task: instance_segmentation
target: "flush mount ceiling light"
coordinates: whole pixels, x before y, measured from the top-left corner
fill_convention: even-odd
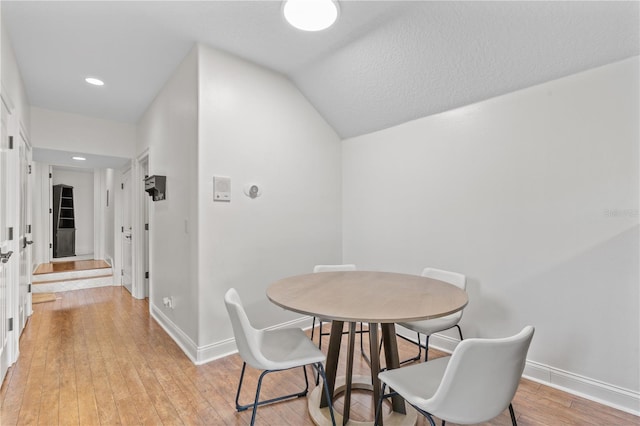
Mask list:
[[[74,160],[79,161],[85,161],[86,159],[85,157],[75,156],[71,158]]]
[[[318,31],[323,30],[329,27],[336,21],[338,14],[338,5],[336,1],[332,0],[286,0],[284,3],[283,12],[286,20],[294,27],[305,31]]]
[[[105,83],[101,80],[96,78],[90,77],[88,77],[84,79],[87,83],[98,86],[103,86],[104,84]]]

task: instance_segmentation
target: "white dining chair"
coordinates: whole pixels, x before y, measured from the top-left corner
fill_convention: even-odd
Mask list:
[[[352,271],[356,271],[357,269],[355,264],[332,264],[330,265],[315,265],[313,271],[314,273],[331,272]],[[319,334],[318,347],[322,349],[322,336],[330,336],[330,332],[322,332],[323,322],[328,321],[322,318],[317,318],[319,325]],[[369,331],[364,329],[363,325],[360,321],[360,330],[355,333],[360,334],[360,344],[361,352],[368,362],[368,358],[364,352],[364,348],[362,334]],[[311,340],[314,338],[316,317],[314,316],[312,321]],[[319,375],[316,375],[316,384],[319,384]],[[349,333],[343,331],[343,335]]]
[[[425,416],[431,425],[436,426],[432,416],[440,418],[444,426],[446,421],[462,424],[474,424],[491,420],[508,408],[513,426],[517,423],[512,403],[525,365],[528,349],[534,333],[533,326],[526,326],[517,334],[511,337],[494,339],[471,338],[460,342],[451,356],[435,359],[428,362],[381,372],[378,377],[382,382],[382,393],[377,405],[376,424],[381,411],[383,398],[398,394]],[[384,395],[386,387],[394,391]]]
[[[337,264],[335,265],[316,265],[313,270],[314,273],[330,272],[353,271],[357,271],[356,265],[352,264]],[[326,322],[327,320],[321,318],[317,318],[314,316],[312,320],[311,340],[314,340],[316,318],[319,323],[319,337],[318,346],[321,350],[322,344],[322,336],[330,336],[330,333],[322,331],[323,322]],[[363,347],[362,338],[363,326],[360,322],[360,329],[359,333],[361,334],[361,351]]]
[[[453,314],[442,317],[426,320],[398,323],[402,326],[417,333],[417,342],[407,338],[401,334],[397,334],[397,336],[418,346],[418,353],[415,357],[404,360],[400,364],[421,360],[421,352],[424,347],[425,355],[424,360],[427,361],[428,354],[429,338],[433,333],[444,331],[454,327],[457,328],[461,340],[463,340],[463,335],[459,324],[463,311],[460,311]],[[456,286],[466,291],[466,276],[462,274],[433,268],[425,268],[422,273],[422,276],[446,282]],[[425,343],[423,346],[420,339],[421,334],[425,335]]]
[[[329,408],[333,425],[336,425],[323,364],[325,356],[306,335],[303,330],[296,328],[290,328],[271,330],[261,330],[253,328],[247,316],[237,291],[232,288],[225,293],[225,303],[231,322],[239,354],[243,360],[243,364],[235,401],[237,411],[246,411],[249,407],[253,409],[250,425],[254,425],[258,406],[288,399],[307,396],[309,384],[305,365],[312,365],[323,379],[325,396],[329,402]],[[266,374],[276,371],[287,370],[299,367],[303,369],[306,388],[300,392],[277,397],[262,401],[259,400],[262,381]],[[254,402],[250,404],[241,405],[239,401],[245,370],[247,364],[258,370],[264,370],[259,377]]]

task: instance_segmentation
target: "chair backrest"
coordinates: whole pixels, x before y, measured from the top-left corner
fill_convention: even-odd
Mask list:
[[[313,271],[314,273],[323,272],[329,272],[350,271],[356,271],[356,265],[352,264],[342,264],[340,265],[316,265]]]
[[[426,267],[422,272],[422,276],[446,282],[454,285],[466,291],[466,276],[462,274],[454,272],[438,269]]]
[[[456,286],[462,289],[462,290],[466,290],[466,276],[462,274],[455,272],[448,271],[439,269],[426,267],[422,272],[422,276],[446,282]],[[463,310],[457,312],[446,317],[456,317],[458,322],[462,318]]]
[[[260,347],[261,331],[252,327],[244,309],[240,298],[237,292],[234,288],[230,288],[225,295],[225,303],[231,322],[235,339],[239,354],[244,361],[251,366],[257,369],[268,369],[264,367],[268,362],[262,354]]]
[[[461,341],[454,351],[444,373],[442,380],[437,390],[428,402],[429,411],[436,416],[451,422],[465,424],[485,422],[502,413],[510,404],[514,396],[524,369],[527,354],[534,332],[533,326],[526,326],[520,333],[511,337],[496,339],[480,339],[474,338]]]

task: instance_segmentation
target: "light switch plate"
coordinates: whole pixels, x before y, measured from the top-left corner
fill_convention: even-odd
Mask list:
[[[218,176],[213,176],[214,196],[213,201],[219,201],[230,202],[231,198],[231,181],[230,177]]]

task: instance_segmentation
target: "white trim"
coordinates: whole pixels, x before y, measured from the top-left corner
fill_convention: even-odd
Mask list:
[[[132,247],[132,297],[139,299],[145,299],[145,245],[144,240],[146,231],[144,227],[145,223],[144,206],[148,196],[144,189],[143,181],[144,177],[144,164],[148,166],[149,158],[147,149],[132,162],[133,168],[131,178],[132,189],[131,206],[131,212],[132,234],[133,238]]]
[[[230,338],[198,348],[196,365],[201,365],[212,361],[221,358],[237,353],[237,349],[234,338]]]
[[[528,359],[522,377],[562,391],[635,415],[640,417],[640,393],[619,387],[540,363]],[[430,337],[430,347],[451,354],[460,340],[439,334],[435,334]],[[399,333],[415,341],[415,333],[407,334],[403,330],[398,329]]]
[[[106,188],[105,181],[104,170],[100,169],[93,169],[93,183],[94,197],[93,201],[94,207],[93,251],[95,259],[104,259],[105,235],[105,209],[103,204],[105,200]]]
[[[192,362],[197,365],[196,359],[197,355],[197,346],[190,337],[183,332],[178,326],[154,305],[150,304],[150,314],[156,321],[178,345]]]
[[[640,417],[640,393],[612,385],[590,378],[577,374],[569,372],[533,361],[527,361],[523,377],[550,387],[558,389],[596,402]]]

